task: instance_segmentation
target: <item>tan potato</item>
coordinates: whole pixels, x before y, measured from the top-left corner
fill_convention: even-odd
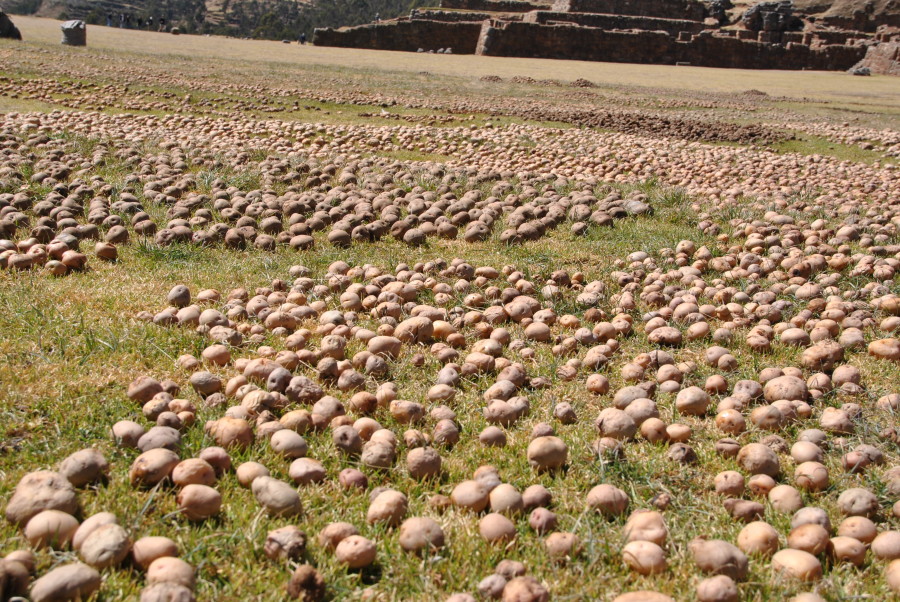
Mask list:
[[[655,543],[648,541],[632,541],[625,545],[622,551],[622,557],[624,562],[633,570],[642,575],[650,575],[664,572],[667,568],[667,564],[665,553],[660,546]]]
[[[350,535],[339,542],[335,549],[335,556],[339,562],[346,565],[350,568],[355,569],[367,567],[375,561],[376,555],[376,547],[373,542],[359,535]]]
[[[79,525],[78,521],[70,514],[57,510],[44,510],[31,518],[24,529],[24,536],[32,547],[37,548],[51,547],[57,549],[63,549],[68,547]]]
[[[134,542],[131,551],[134,564],[140,568],[146,570],[155,559],[166,557],[177,557],[178,553],[178,548],[176,543],[172,540],[166,537],[158,536],[148,536],[139,539]]]
[[[737,581],[745,579],[748,572],[748,560],[745,554],[735,546],[722,540],[708,540],[699,536],[690,542],[689,549],[698,567],[702,571],[706,573],[722,574],[728,576]]]
[[[746,555],[753,555],[770,556],[778,550],[779,544],[779,538],[778,533],[772,526],[765,522],[756,521],[748,524],[742,529],[737,538],[737,545]]]
[[[774,554],[771,561],[771,566],[775,572],[781,574],[803,581],[814,581],[822,578],[822,568],[818,559],[810,553],[797,549],[784,549]]]
[[[101,577],[98,571],[82,563],[73,563],[56,567],[34,582],[31,589],[30,598],[33,602],[51,602],[62,600],[89,599],[101,586]]]
[[[131,540],[126,531],[117,524],[106,524],[98,527],[91,532],[83,542],[80,549],[80,555],[85,563],[98,569],[103,569],[108,567],[120,565],[130,553],[132,544]]]

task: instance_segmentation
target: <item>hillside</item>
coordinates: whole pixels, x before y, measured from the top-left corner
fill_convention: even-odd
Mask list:
[[[129,14],[134,24],[139,17],[145,24],[151,16],[157,25],[162,17],[185,33],[217,34],[268,39],[296,39],[305,31],[310,38],[314,27],[331,27],[360,24],[372,21],[378,14],[383,20],[408,13],[412,8],[438,2],[425,0],[330,0],[323,2],[296,0],[114,0],[0,0],[0,7],[12,14],[28,14],[61,19],[77,18],[93,24],[105,24],[107,15],[112,13],[114,24],[119,24],[119,14]]]
[[[798,12],[824,19],[827,23],[850,28],[871,29],[871,25],[879,25],[900,26],[900,0],[795,0],[794,4]]]

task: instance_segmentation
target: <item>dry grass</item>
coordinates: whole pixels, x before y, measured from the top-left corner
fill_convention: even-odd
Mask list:
[[[626,86],[664,88],[697,92],[738,93],[753,89],[775,96],[798,98],[812,98],[846,104],[872,105],[880,107],[900,107],[900,80],[887,76],[851,77],[843,73],[739,70],[550,60],[427,54],[306,46],[269,41],[241,40],[218,37],[183,36],[92,26],[88,27],[88,44],[91,49],[226,60],[244,62],[346,68],[381,71],[422,72],[473,79],[488,75],[504,77],[526,76],[538,79],[555,79],[566,82],[582,78],[603,86]],[[26,41],[47,44],[59,44],[59,21],[30,17],[16,17],[15,22]]]

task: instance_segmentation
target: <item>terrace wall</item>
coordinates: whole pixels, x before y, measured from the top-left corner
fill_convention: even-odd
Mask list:
[[[694,21],[702,21],[708,16],[708,12],[704,4],[691,0],[554,0],[551,11],[558,12],[593,13],[652,17],[670,19],[682,19]]]
[[[325,46],[403,51],[415,51],[420,48],[427,51],[450,47],[455,54],[474,54],[481,29],[481,22],[462,22],[458,23],[423,20],[417,20],[395,21],[338,29],[315,29],[313,43],[320,46]]]

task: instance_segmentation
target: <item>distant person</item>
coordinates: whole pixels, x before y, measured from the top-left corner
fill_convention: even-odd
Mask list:
[[[137,20],[137,29],[139,29],[139,30],[143,28],[143,19],[140,17],[138,17]]]
[[[152,31],[153,30],[154,20],[153,16],[150,16],[148,19],[148,31]]]
[[[119,27],[124,29],[125,25],[125,15],[124,13],[120,13],[119,18]]]
[[[159,22],[159,30],[160,32],[164,32],[166,27],[166,20],[164,17],[160,17]]]
[[[125,18],[125,28],[130,29],[131,27],[131,15],[126,13]]]
[[[304,32],[300,34],[299,40],[301,45],[305,45],[306,41],[306,36],[305,32]]]
[[[380,14],[378,13],[375,14],[375,20],[374,18],[375,23],[379,23],[380,21]]]
[[[106,26],[108,27],[112,27],[113,25],[113,17],[112,13],[107,13],[106,18]]]

